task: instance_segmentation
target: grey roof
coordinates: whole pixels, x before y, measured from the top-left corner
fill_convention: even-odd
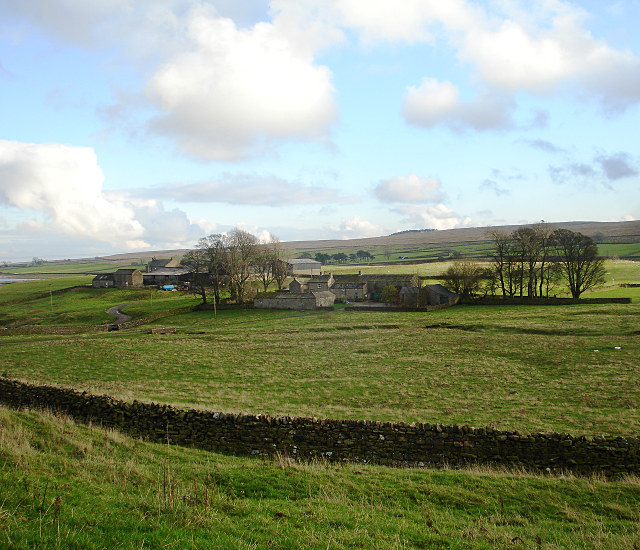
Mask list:
[[[136,272],[142,273],[137,269],[122,268],[124,269],[119,269],[114,273],[117,274],[132,274]]]
[[[175,276],[184,275],[192,272],[192,270],[187,268],[181,267],[180,268],[176,267],[177,268],[172,268],[158,269],[147,273],[143,273],[143,277],[166,276]]]
[[[336,280],[331,288],[340,289],[357,289],[362,288],[368,283],[363,280],[359,281],[355,280]]]
[[[94,277],[93,281],[103,281],[101,280],[107,281],[111,280],[111,282],[114,278],[112,273],[108,274],[99,274]]]
[[[166,267],[166,265],[173,261],[175,261],[173,257],[172,258],[166,259],[153,259],[148,262],[148,266],[151,267]]]
[[[326,283],[330,281],[328,280],[332,279],[332,274],[327,274],[325,275],[316,275],[311,277],[307,282],[310,283],[319,283],[323,282]]]
[[[451,297],[457,296],[457,294],[450,291],[440,284],[429,284],[431,285],[426,285],[426,289],[427,287],[431,293],[432,292],[441,295]]]
[[[316,264],[321,267],[322,263],[312,259],[299,258],[295,258],[293,259],[289,259],[283,260],[287,263],[292,265],[301,264]]]

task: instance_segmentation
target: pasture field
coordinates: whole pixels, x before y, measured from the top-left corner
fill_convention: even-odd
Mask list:
[[[137,328],[110,333],[20,335],[0,330],[1,375],[29,382],[57,384],[128,400],[136,399],[218,411],[488,426],[524,432],[555,431],[576,434],[637,435],[640,431],[640,318],[639,289],[614,287],[593,292],[593,296],[615,293],[636,297],[633,304],[538,306],[462,306],[431,312],[303,312],[242,309],[193,312],[167,317]],[[90,549],[174,548],[287,549],[406,548],[575,550],[589,548],[618,550],[640,548],[640,482],[636,476],[616,481],[533,475],[517,471],[398,469],[370,466],[238,457],[150,443],[45,413],[10,411],[0,406],[0,547],[23,549],[75,548]],[[87,277],[10,284],[0,288],[0,324],[11,322],[57,326],[101,323],[109,306],[132,302],[123,310],[137,317],[198,303],[193,296],[145,290],[83,289],[54,293],[91,280]],[[607,263],[608,275],[617,282],[640,283],[639,264],[621,261]],[[436,278],[443,264],[422,264],[420,276]],[[176,334],[150,334],[151,327],[174,327]]]
[[[49,414],[0,410],[0,547],[21,550],[61,548],[104,549],[324,549],[373,548],[380,549],[439,548],[473,550],[517,549],[568,550],[591,548],[618,550],[637,548],[640,543],[639,479],[632,477],[617,481],[529,475],[525,473],[473,470],[394,469],[373,466],[291,462],[286,459],[252,459],[142,442],[114,432],[80,425]]]
[[[630,435],[640,433],[640,399],[637,382],[640,377],[640,311],[638,303],[598,305],[528,306],[462,306],[431,312],[351,312],[340,310],[327,313],[245,310],[199,311],[160,319],[150,326],[176,327],[177,334],[150,334],[148,325],[118,333],[93,333],[69,336],[4,334],[0,339],[3,355],[2,372],[10,378],[63,385],[128,400],[136,399],[219,411],[414,422],[434,422],[492,426],[524,432],[553,431],[586,434]]]
[[[34,325],[61,326],[96,325],[112,321],[113,317],[106,313],[107,309],[117,304],[131,303],[126,312],[136,318],[154,313],[196,304],[199,302],[193,296],[180,293],[170,293],[148,288],[116,289],[102,289],[85,286],[92,281],[90,277],[14,283],[0,286],[0,325],[25,324]],[[84,285],[78,289],[75,285]],[[49,292],[50,286],[54,293]]]

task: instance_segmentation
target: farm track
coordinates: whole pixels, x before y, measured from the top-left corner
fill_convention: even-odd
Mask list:
[[[115,320],[110,324],[114,325],[118,325],[132,320],[131,316],[121,312],[121,309],[127,306],[131,305],[136,302],[130,302],[128,303],[120,304],[112,307],[106,310],[106,313],[115,317]]]

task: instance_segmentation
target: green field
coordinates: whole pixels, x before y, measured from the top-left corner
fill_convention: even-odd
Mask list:
[[[198,311],[157,320],[153,324],[118,333],[90,333],[64,336],[48,335],[26,336],[7,331],[1,338],[4,374],[21,380],[54,383],[130,400],[136,399],[224,411],[341,418],[490,425],[524,431],[554,431],[587,434],[631,435],[640,431],[640,397],[636,388],[640,372],[640,306],[636,304],[541,306],[463,306],[427,313],[333,311],[329,313],[251,310]],[[141,300],[126,310],[143,317],[151,307],[148,291],[79,289],[56,297],[74,307],[73,313],[55,315],[49,320],[63,324],[80,319],[95,322],[109,305],[133,299],[139,291]],[[152,307],[168,309],[196,303],[193,297],[160,292]],[[35,316],[36,306],[46,312],[50,300],[45,297],[1,309],[9,312],[21,306]],[[150,334],[149,326],[175,327],[177,334]],[[46,315],[37,322],[47,324]]]
[[[232,457],[208,452],[145,443],[114,432],[74,424],[67,419],[31,412],[19,413],[0,408],[0,547],[17,550],[63,548],[86,549],[288,549],[409,548],[486,549],[632,549],[640,544],[639,480],[634,477],[619,481],[533,476],[524,473],[470,470],[459,471],[386,468],[366,465],[340,465],[325,463],[294,463],[283,458],[271,460]]]
[[[57,384],[128,400],[133,399],[230,412],[493,426],[526,432],[547,431],[630,436],[640,434],[640,308],[638,288],[619,288],[617,282],[640,283],[639,263],[607,262],[608,286],[589,295],[633,295],[633,304],[538,306],[461,306],[433,312],[304,312],[233,309],[198,311],[166,317],[136,328],[110,333],[26,335],[12,330],[0,331],[1,375],[30,382]],[[250,459],[151,444],[36,412],[19,413],[0,408],[0,548],[332,548],[571,549],[640,547],[640,485],[636,477],[618,481],[535,476],[517,472],[392,469],[372,466],[290,462],[286,459]],[[109,306],[131,302],[124,310],[137,318],[198,303],[194,296],[141,289],[63,289],[88,284],[90,277],[0,285],[0,324],[59,326],[103,323]],[[417,266],[370,266],[367,270],[415,273],[435,279],[447,265],[430,263]],[[151,327],[174,327],[176,334],[150,334]]]
[[[170,293],[152,289],[102,289],[85,286],[91,281],[90,277],[44,280],[4,285],[0,286],[0,325],[8,326],[25,324],[32,325],[59,326],[96,325],[112,321],[113,317],[106,313],[107,309],[118,304],[131,303],[125,310],[134,318],[186,306],[195,306],[198,302],[193,296],[180,293]],[[66,284],[67,291],[63,292]]]

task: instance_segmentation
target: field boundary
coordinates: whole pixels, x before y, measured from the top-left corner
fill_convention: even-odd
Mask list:
[[[570,472],[577,475],[603,474],[610,477],[640,473],[640,437],[575,436],[557,433],[536,433],[523,435],[515,431],[498,430],[492,427],[475,428],[467,426],[415,423],[410,424],[361,420],[344,420],[237,414],[195,410],[184,410],[161,404],[119,401],[104,395],[94,395],[69,389],[42,385],[35,385],[0,377],[0,402],[15,409],[48,409],[66,414],[80,422],[97,424],[154,442],[179,445],[238,455],[269,456],[279,454],[305,460],[319,458],[331,461],[374,463],[393,466],[459,466],[471,464],[492,464],[550,473]]]
[[[469,300],[464,302],[467,305],[559,305],[582,304],[628,304],[632,303],[632,298],[628,297],[594,298],[584,298],[576,299],[572,298],[544,297],[516,297],[488,296]]]

